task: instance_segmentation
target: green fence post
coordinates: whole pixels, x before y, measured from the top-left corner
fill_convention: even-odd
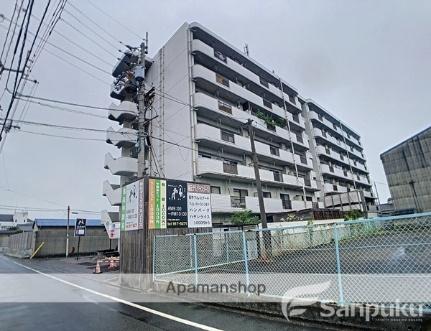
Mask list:
[[[333,227],[334,235],[335,249],[336,257],[337,277],[338,286],[339,298],[339,303],[340,305],[344,305],[344,298],[342,282],[341,267],[340,255],[339,240],[339,236],[338,229],[336,224],[334,224]]]

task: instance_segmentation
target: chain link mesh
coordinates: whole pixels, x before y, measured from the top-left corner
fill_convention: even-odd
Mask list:
[[[342,303],[370,303],[389,304],[399,302],[428,304],[431,297],[431,212],[406,216],[389,217],[355,221],[347,221],[330,224],[314,224],[274,229],[202,233],[182,236],[156,236],[154,248],[154,279],[189,284],[205,281],[218,282],[228,281],[234,282],[239,280],[248,283],[264,283],[266,287],[265,295],[281,297],[289,290],[295,287],[302,287],[329,281],[330,285],[319,297],[322,301]]]

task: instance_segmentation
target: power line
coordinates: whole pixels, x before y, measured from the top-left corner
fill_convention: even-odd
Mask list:
[[[15,96],[20,84],[21,80],[22,79],[18,80],[19,74],[19,70],[21,67],[22,57],[23,59],[24,48],[26,43],[28,30],[30,21],[30,17],[34,4],[34,0],[29,0],[20,28],[14,50],[11,65],[11,69],[13,64],[15,56],[16,56],[19,45],[21,38],[22,33],[24,30],[24,34],[19,55],[16,74],[10,102],[9,103],[2,128],[0,132],[0,139],[1,141],[2,135],[6,128],[6,122],[9,116],[12,109],[13,104],[15,100]],[[11,71],[9,71],[6,83],[6,89],[8,83]],[[23,70],[26,67],[28,60],[28,56],[23,66]]]
[[[86,2],[92,6],[92,7],[96,9],[103,14],[115,22],[126,30],[134,35],[140,39],[144,40],[146,39],[141,36],[140,36],[134,31],[118,20],[114,17],[103,10],[99,7],[95,5],[92,1],[88,1]]]
[[[124,44],[120,41],[114,36],[104,28],[96,22],[83,12],[71,3],[70,2],[70,6],[83,16],[89,21],[91,22],[107,35],[113,39],[116,42],[122,44]]]
[[[67,10],[65,10],[66,13],[73,18],[80,24],[85,27],[94,34],[111,46],[111,47],[116,48],[118,47],[115,45],[107,39],[99,34],[99,33],[95,31],[85,23],[74,15],[74,14]]]
[[[110,63],[104,60],[98,55],[92,52],[87,48],[87,49],[83,47],[78,43],[77,43],[62,33],[56,30],[52,31],[73,45],[78,48],[97,59],[107,65],[112,66],[112,63]],[[31,15],[37,19],[39,19],[37,16],[33,15]]]
[[[15,3],[14,10],[11,19],[9,23],[8,29],[6,35],[3,46],[0,56],[0,62],[2,62],[4,52],[6,48],[7,40],[8,40],[10,31],[13,24],[14,17],[18,7],[18,0],[16,0]],[[13,34],[11,37],[12,40],[13,36]]]
[[[94,109],[102,110],[117,111],[123,111],[113,108],[105,107],[89,105],[72,102],[62,100],[47,98],[42,97],[38,97],[27,95],[20,94],[18,97],[34,99],[49,102],[61,104],[78,107]]]
[[[82,131],[95,132],[99,132],[106,133],[106,130],[92,128],[82,127],[78,127],[62,125],[46,123],[29,121],[19,120],[15,120],[14,122],[20,124],[18,123],[29,125],[41,126],[55,128],[59,129],[74,130]],[[127,134],[125,133],[119,132],[119,134]],[[4,118],[0,118],[2,120],[4,120]],[[129,134],[131,133],[126,133]]]
[[[84,115],[89,116],[106,119],[107,117],[102,115],[94,114],[74,109],[57,106],[46,103],[35,101],[30,100],[32,99],[27,99],[26,102],[28,103],[37,104],[41,106],[49,108],[58,110],[63,111],[80,114]],[[40,109],[47,110],[44,108],[38,108]]]
[[[62,22],[63,22],[68,26],[85,38],[90,41],[94,44],[98,46],[99,48],[103,50],[110,55],[114,57],[117,57],[110,52],[112,51],[106,48],[98,42],[80,30],[63,18],[60,18]]]
[[[79,56],[72,53],[48,41],[45,41],[45,43],[58,50],[66,54],[83,63],[89,66],[110,76],[111,77],[112,76],[110,72],[86,60],[85,60]],[[29,32],[31,35],[35,35],[33,32],[29,31]],[[0,26],[1,27],[4,29],[7,29],[3,26]],[[10,19],[6,18],[4,19],[8,20]],[[38,37],[39,40],[42,37]]]
[[[35,135],[51,137],[56,138],[68,139],[72,140],[87,141],[91,141],[106,142],[106,139],[96,138],[79,137],[75,137],[60,135],[46,133],[38,132],[31,131],[25,130],[20,129],[19,132],[31,134]]]

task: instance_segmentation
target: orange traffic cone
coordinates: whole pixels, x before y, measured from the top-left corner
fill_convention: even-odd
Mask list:
[[[98,274],[102,273],[99,262],[99,261],[98,259],[96,265],[95,269],[94,274]]]

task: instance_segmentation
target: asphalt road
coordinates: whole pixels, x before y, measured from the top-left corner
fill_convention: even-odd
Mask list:
[[[73,281],[65,282],[49,276],[53,274],[57,277],[63,266],[54,260],[17,260],[0,255],[0,275],[3,280],[0,284],[0,330],[98,330],[211,330],[215,329],[228,330],[307,330],[318,330],[322,328],[288,323],[280,319],[274,319],[217,308],[202,304],[153,302],[137,305],[108,300],[102,301],[97,300],[97,294],[91,292],[103,293],[103,288],[94,288],[74,286]],[[48,301],[50,296],[55,297],[70,297],[77,298],[79,302],[70,302],[66,303],[56,302],[35,302],[34,297],[40,297]],[[21,278],[30,275],[32,281],[26,282]],[[34,276],[38,277],[35,282]]]

